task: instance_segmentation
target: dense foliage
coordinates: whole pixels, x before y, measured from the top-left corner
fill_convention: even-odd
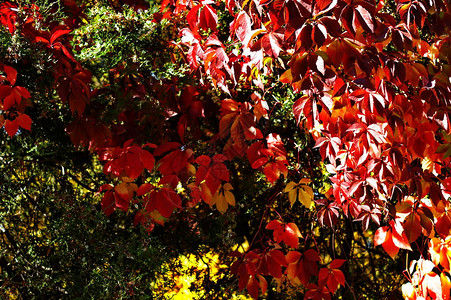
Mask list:
[[[302,0],[136,1],[21,1],[0,2],[0,137],[0,234],[1,295],[12,298],[135,298],[228,299],[244,297],[275,299],[354,299],[365,298],[450,299],[451,164],[450,91],[451,66],[450,6],[447,1]]]

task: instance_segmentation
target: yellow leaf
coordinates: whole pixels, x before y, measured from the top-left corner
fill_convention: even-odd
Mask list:
[[[297,183],[290,181],[286,186],[284,190],[285,193],[288,193],[288,197],[290,202],[291,208],[297,199],[305,206],[310,209],[314,206],[313,200],[314,196],[313,189],[309,186],[307,184],[311,183],[311,179],[303,178]]]
[[[218,189],[213,197],[211,203],[210,201],[210,206],[216,205],[217,210],[223,213],[228,209],[228,205],[236,206],[235,205],[235,198],[232,192],[233,188],[231,184],[230,183],[226,183]]]
[[[421,163],[422,164],[422,168],[423,170],[427,170],[432,171],[434,166],[434,162],[428,157],[427,157],[423,158],[423,159]]]
[[[299,201],[302,204],[307,207],[309,207],[310,204],[309,199],[308,197],[305,197],[305,191],[301,188],[300,188],[296,191],[298,191],[298,195]]]
[[[292,190],[292,189],[296,187],[297,184],[295,182],[291,181],[292,182],[289,182],[286,186],[284,190],[284,192],[288,192]]]
[[[312,198],[303,188],[299,188],[299,201],[306,207],[310,209],[312,207],[313,201],[312,203]]]
[[[300,186],[305,190],[303,191],[306,191],[309,196],[313,199],[314,197],[313,189],[309,186],[305,185]]]
[[[297,198],[297,189],[293,189],[288,192],[288,197],[290,202],[291,208],[295,202]]]

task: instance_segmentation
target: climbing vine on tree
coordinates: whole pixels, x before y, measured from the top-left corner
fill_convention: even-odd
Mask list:
[[[128,6],[116,0],[112,5],[59,1],[63,14],[59,20],[53,19],[37,5],[9,2],[0,3],[0,21],[3,35],[8,35],[13,42],[26,44],[34,54],[30,59],[13,56],[14,45],[7,49],[0,65],[1,124],[11,140],[34,130],[34,109],[43,105],[34,102],[33,94],[43,93],[43,87],[28,86],[23,73],[28,65],[41,64],[52,83],[46,92],[56,108],[66,112],[65,130],[75,148],[89,150],[102,165],[106,183],[96,187],[102,211],[109,217],[125,212],[136,226],[143,226],[150,235],[175,229],[167,225],[188,214],[192,231],[198,231],[199,221],[226,216],[230,233],[236,243],[249,246],[217,249],[231,265],[226,271],[235,280],[217,290],[244,290],[253,298],[280,295],[310,299],[330,299],[334,297],[374,297],[402,295],[407,299],[449,299],[451,286],[449,262],[450,258],[451,134],[451,69],[450,6],[447,1],[299,0],[274,0],[180,1],[164,0],[158,5],[144,2]],[[371,291],[371,282],[377,285],[379,273],[398,276],[390,288]]]

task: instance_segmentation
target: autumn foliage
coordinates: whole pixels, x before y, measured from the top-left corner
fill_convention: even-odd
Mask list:
[[[185,210],[195,215],[196,208],[207,206],[211,212],[243,218],[246,208],[252,212],[257,224],[245,237],[250,247],[244,251],[224,249],[233,260],[230,270],[237,279],[237,287],[255,298],[282,289],[300,292],[305,299],[331,299],[340,289],[354,291],[353,263],[344,249],[336,250],[333,238],[328,247],[321,246],[323,242],[347,224],[357,224],[352,230],[368,235],[365,251],[383,251],[395,261],[407,255],[410,265],[398,270],[406,276],[402,290],[405,299],[450,299],[451,164],[451,71],[450,4],[445,0],[423,1],[323,0],[181,1],[163,0],[152,22],[174,24],[179,35],[165,41],[167,59],[186,66],[185,79],[163,78],[120,62],[108,71],[103,80],[93,82],[93,70],[75,54],[85,47],[71,36],[84,22],[84,7],[72,1],[61,1],[68,16],[60,22],[53,22],[39,13],[38,7],[6,2],[0,3],[0,23],[10,35],[21,37],[52,59],[46,61],[62,109],[68,109],[72,117],[65,130],[75,147],[85,147],[96,156],[109,183],[97,187],[102,209],[108,217],[120,211],[131,212],[135,225],[143,226],[150,232]],[[22,68],[6,60],[0,64],[0,124],[11,138],[34,129],[30,111],[34,110],[33,95],[21,82]],[[263,197],[252,199],[247,190],[262,191]],[[318,168],[327,175],[325,179],[318,178]],[[300,134],[306,135],[302,143],[296,137]],[[289,129],[288,117],[296,127]],[[113,118],[107,116],[109,110],[116,113]]]

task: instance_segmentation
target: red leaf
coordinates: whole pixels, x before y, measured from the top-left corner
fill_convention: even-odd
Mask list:
[[[355,35],[355,31],[354,29],[353,22],[355,18],[353,9],[352,9],[349,5],[345,7],[341,13],[340,18],[344,28],[350,33],[353,35]]]
[[[16,86],[15,88],[14,86],[14,90],[18,93],[24,98],[30,98],[31,96],[29,92],[26,88],[20,86]]]
[[[335,293],[335,292],[340,284],[343,285],[345,284],[345,279],[344,275],[342,271],[338,269],[345,261],[346,260],[338,259],[334,259],[336,260],[332,261],[328,268],[324,268],[320,270],[319,274],[318,278],[319,277],[318,281],[319,285],[327,285],[327,286],[331,293]]]
[[[372,15],[367,9],[360,5],[355,6],[355,15],[359,21],[359,22],[364,29],[369,32],[372,33],[374,32],[374,26],[373,17]]]
[[[17,71],[12,67],[5,65],[3,67],[4,71],[6,74],[7,78],[6,78],[12,86],[15,85],[17,77]]]
[[[143,165],[140,159],[139,154],[128,152],[123,155],[122,160],[122,166],[119,167],[124,171],[125,171],[126,175],[132,179],[135,179],[139,177],[143,171]]]
[[[240,11],[240,12],[235,18],[230,27],[233,34],[233,31],[241,42],[245,40],[247,36],[251,34],[252,27],[251,26],[251,22],[250,18],[246,12],[242,11]]]
[[[274,220],[267,224],[266,229],[270,230],[274,230],[273,233],[273,238],[276,243],[280,243],[283,240],[284,230],[285,225],[280,221],[278,220]]]
[[[327,268],[323,268],[321,269],[320,269],[318,277],[318,282],[320,285],[324,285],[328,283],[327,282],[329,275],[329,269]]]
[[[437,218],[437,221],[435,225],[435,228],[438,234],[444,238],[448,236],[450,236],[449,235],[451,228],[451,221],[447,213],[446,213],[441,216],[442,217]],[[5,123],[5,127],[6,129],[6,125]]]
[[[154,169],[155,160],[151,153],[145,150],[140,149],[142,150],[138,153],[142,164],[147,170],[152,171],[153,167]]]
[[[315,117],[314,110],[312,109],[316,109],[316,103],[315,105],[309,96],[303,96],[294,103],[293,108],[293,113],[295,117],[297,123],[299,123],[303,115],[307,118],[308,122],[308,124],[307,122],[309,128],[313,128],[313,120]]]
[[[239,274],[239,280],[238,284],[239,290],[243,290],[247,285],[249,281],[249,277],[250,277],[245,264],[242,264],[239,269],[238,276]]]
[[[259,298],[258,297],[259,284],[257,280],[256,280],[254,276],[251,276],[248,282],[247,286],[246,286],[250,296],[255,299]]]
[[[269,230],[273,230],[277,229],[282,226],[283,223],[281,221],[277,220],[273,220],[267,224],[265,228]]]
[[[158,161],[159,165],[158,170],[164,175],[176,174],[188,168],[188,160],[192,153],[192,150],[186,150],[184,151],[180,149],[176,149],[168,154]]]
[[[404,228],[403,227],[399,221],[390,221],[390,224],[392,229],[392,233],[393,243],[398,247],[403,249],[412,250],[410,246],[410,244],[406,235],[404,232]]]
[[[52,35],[50,39],[50,44],[52,44],[52,46],[55,41],[57,39],[63,35],[67,34],[71,32],[71,30],[56,30]]]
[[[221,163],[226,159],[224,155],[218,154],[211,160],[209,156],[203,155],[198,157],[195,162],[201,165],[198,169],[196,173],[196,184],[199,185],[205,180],[205,183],[210,191],[211,195],[215,193],[223,181],[229,182],[229,171],[225,164]]]
[[[227,157],[225,155],[221,154],[217,154],[213,157],[213,161],[216,163],[221,163],[227,161]]]
[[[406,234],[407,238],[410,243],[414,242],[421,234],[422,230],[421,220],[419,215],[413,212],[406,217],[404,224],[403,222],[404,231]]]
[[[50,44],[48,40],[48,39],[45,38],[41,36],[37,36],[35,39],[36,44],[37,43],[42,42],[46,44]]]
[[[316,2],[314,14],[316,16],[320,14],[323,14],[332,9],[337,5],[338,1],[339,0],[317,0]]]
[[[182,146],[180,143],[176,142],[167,142],[163,144],[162,144],[155,150],[154,154],[155,156],[159,156],[168,151],[173,150]]]
[[[268,162],[268,158],[266,157],[262,157],[258,159],[253,162],[251,166],[253,169],[257,169],[263,166]]]
[[[0,85],[0,98],[4,98],[10,95],[12,91],[12,87],[9,85]]]
[[[318,276],[318,265],[317,263],[320,259],[318,254],[314,249],[309,249],[302,255],[296,251],[290,251],[287,255],[287,261],[289,264],[286,271],[289,280],[293,282],[299,281],[306,286],[312,276]]]
[[[211,29],[212,32],[217,32],[217,26],[218,18],[216,12],[216,10],[209,5],[205,5],[202,9],[202,10],[200,14],[200,20],[199,18],[200,27],[204,29],[205,30]]]
[[[124,197],[118,196],[118,193],[116,193],[114,199],[115,197],[115,206],[123,211],[128,211],[130,203],[130,201],[131,200],[127,199],[122,198]]]
[[[20,104],[20,95],[19,95],[12,90],[11,89],[11,93],[7,96],[4,99],[3,104],[3,108],[4,110],[8,110],[15,106],[16,104]]]
[[[300,50],[307,51],[312,47],[313,43],[313,37],[314,37],[312,24],[308,23],[304,23],[302,27],[300,33],[296,42],[296,50]],[[302,77],[305,74],[301,74]]]
[[[318,252],[312,249],[308,249],[304,254],[304,256],[307,258],[305,259],[313,262],[316,262],[320,260],[320,258]]]
[[[107,216],[111,215],[114,211],[116,206],[115,207],[115,202],[114,195],[112,191],[107,191],[109,192],[105,193],[102,199],[101,203],[101,207],[104,212]]]
[[[335,18],[326,16],[324,17],[323,17],[319,20],[326,28],[327,33],[332,36],[334,37],[338,37],[341,33],[341,27],[339,23]]]
[[[108,191],[113,189],[113,186],[110,184],[104,184],[99,188],[98,193],[105,191],[105,190]]]
[[[16,119],[12,120],[7,119],[5,122],[4,126],[6,131],[10,137],[13,137],[17,132],[19,128],[19,125]]]
[[[186,20],[187,20],[191,30],[195,31],[196,29],[197,31],[197,27],[199,20],[198,12],[202,5],[200,4],[198,4],[190,9],[190,10],[186,16]]]
[[[281,173],[285,175],[286,176],[288,172],[286,165],[287,161],[285,159],[284,161],[280,163],[276,162],[270,162],[266,164],[263,170],[264,173],[267,179],[270,183],[273,183],[280,178]]]
[[[137,196],[142,196],[149,192],[150,192],[150,190],[154,187],[151,184],[147,183],[140,185],[136,193],[137,193]]]
[[[324,43],[327,37],[327,30],[325,26],[323,24],[319,23],[315,26],[313,26],[312,31],[312,39],[316,44],[319,47],[321,47]],[[324,73],[323,71],[322,75]]]
[[[32,122],[31,118],[28,115],[24,114],[19,114],[19,115],[16,119],[18,123],[19,126],[27,130],[31,130],[31,126]]]
[[[327,285],[328,289],[331,293],[335,293],[335,292],[338,288],[340,284],[345,284],[345,278],[343,273],[339,270],[331,270],[327,268],[322,268],[319,273],[319,277],[318,281],[320,285]]]
[[[293,248],[297,247],[299,243],[299,237],[301,237],[301,234],[296,224],[292,223],[285,224],[278,220],[274,220],[267,224],[266,229],[270,230],[274,230],[273,233],[273,238],[276,243],[280,243],[282,241],[289,246]]]
[[[269,252],[271,256],[276,262],[282,266],[286,267],[288,263],[287,263],[285,255],[279,250],[272,250]]]
[[[302,256],[302,254],[297,251],[291,251],[287,253],[286,260],[288,264],[294,263],[299,260]]]
[[[286,150],[285,150],[283,141],[281,139],[280,135],[273,133],[269,133],[266,139],[267,145],[269,150],[271,150],[276,157],[281,157],[285,158],[287,154],[286,155]]]
[[[292,223],[288,223],[285,227],[285,231],[283,235],[283,239],[284,243],[293,248],[297,248],[297,247],[299,243],[299,237],[301,237],[301,234],[296,224]]]
[[[88,100],[81,85],[76,81],[73,80],[71,83],[71,91],[68,98],[69,106],[72,112],[73,113],[77,112],[80,116],[84,111]]]
[[[72,61],[75,62],[75,59],[71,52],[63,45],[62,47],[61,45],[61,49],[66,56]]]
[[[317,286],[316,284],[312,283],[306,285],[307,290],[305,294],[304,299],[324,300],[331,300],[331,296],[329,291],[327,287],[324,285]]]
[[[262,46],[266,53],[267,54],[272,57],[277,58],[279,55],[281,48],[281,47],[276,36],[272,33],[268,33],[263,36],[261,40]]]
[[[317,214],[318,215],[318,219],[320,223],[322,226],[327,225],[325,226],[333,227],[336,223],[337,225],[339,215],[338,208],[332,203],[325,207],[320,209]]]
[[[334,259],[331,263],[329,267],[332,269],[337,269],[341,267],[346,260],[340,259]]]
[[[272,277],[276,278],[281,278],[282,276],[282,270],[280,264],[277,263],[273,258],[269,257],[267,259],[266,265],[267,263],[268,275],[274,276]],[[263,272],[262,273],[263,275]]]
[[[345,277],[342,271],[340,270],[333,270],[333,272],[338,283],[342,284],[340,285],[345,285],[346,281]]]
[[[283,266],[287,267],[287,262],[284,254],[279,250],[272,250],[268,252],[262,257],[260,272],[263,275],[270,275],[276,278],[281,278],[282,276],[282,271],[281,267]]]
[[[211,162],[211,158],[209,156],[205,155],[200,155],[202,156],[197,157],[195,161],[197,163],[203,166],[207,167],[209,166]]]
[[[163,188],[159,190],[154,190],[150,193],[149,198],[149,202],[147,205],[146,209],[150,212],[155,209],[165,218],[169,218],[175,208],[181,207],[181,199],[179,195],[174,191],[167,188]]]

